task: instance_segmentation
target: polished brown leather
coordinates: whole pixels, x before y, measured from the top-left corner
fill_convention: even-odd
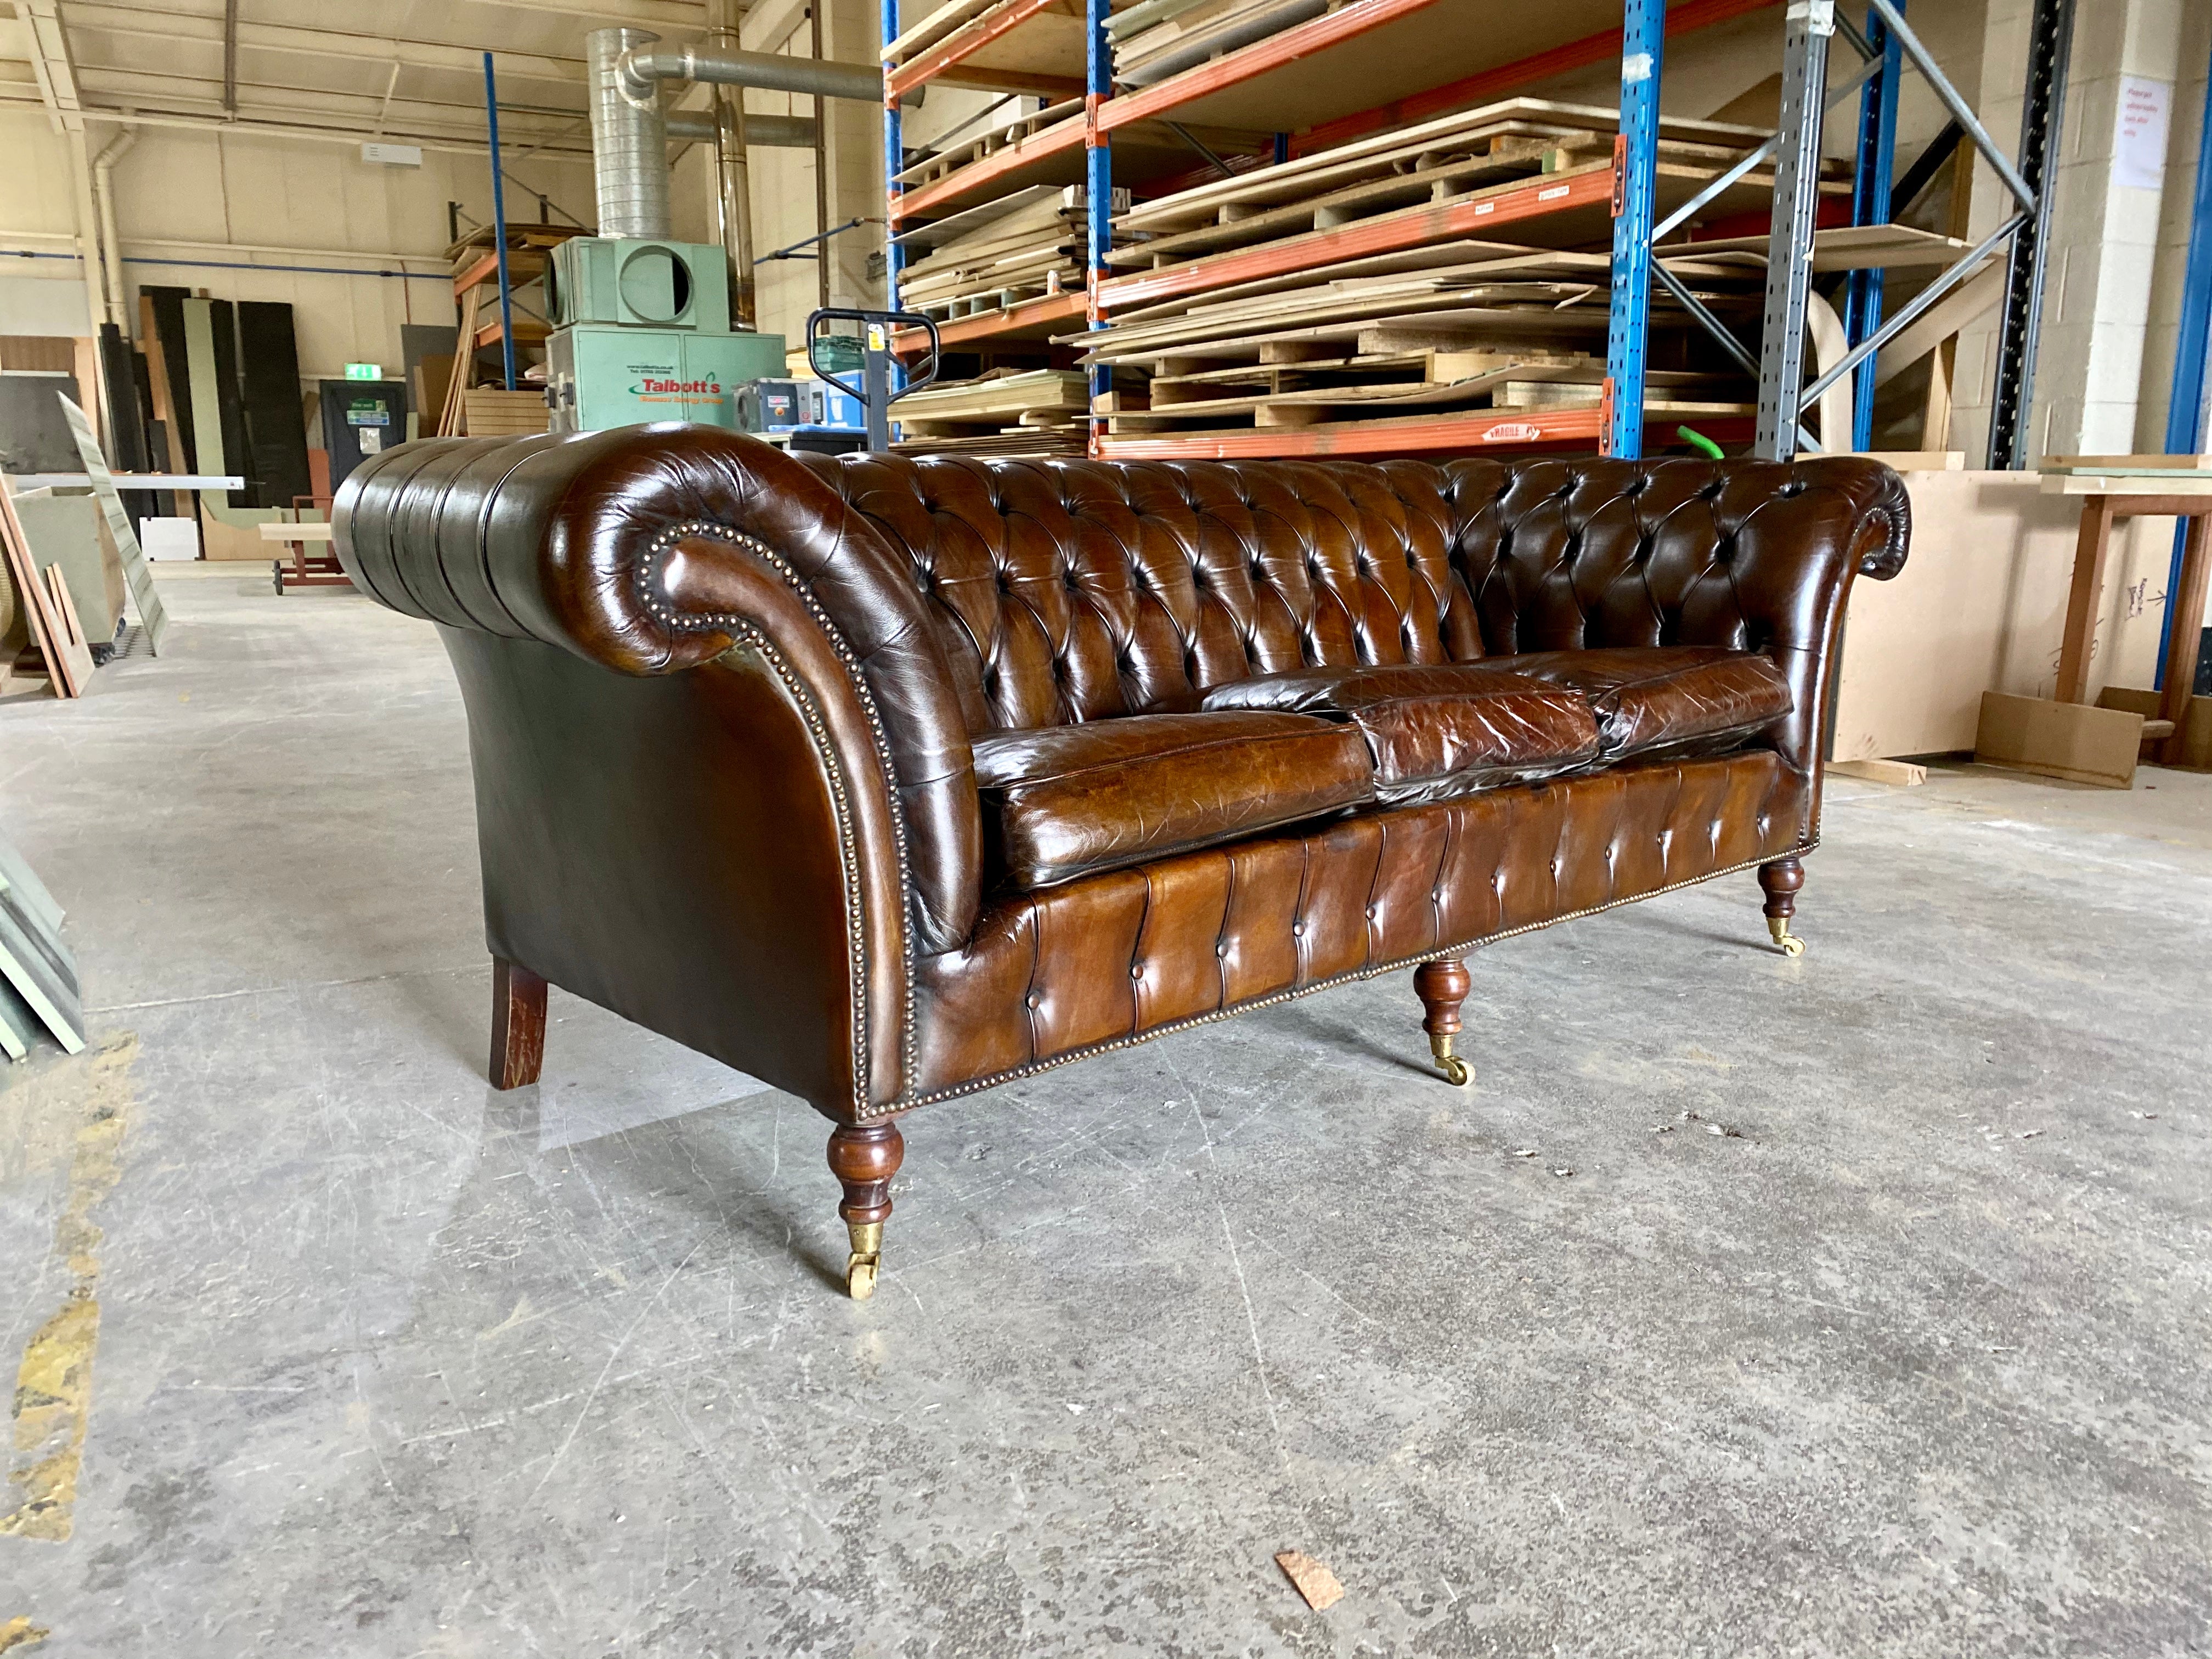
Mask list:
[[[1264,837],[996,901],[964,949],[924,959],[920,970],[915,1102],[968,1092],[1021,1072],[1341,981],[1461,952],[1485,941],[1784,855],[1802,847],[1794,830],[1809,785],[1769,750],[1711,759],[1630,766],[1565,781],[1480,792],[1457,801],[1356,815],[1304,835]]]
[[[347,482],[335,514],[339,555],[366,592],[442,627],[467,701],[490,941],[496,954],[857,1121],[1105,1046],[1808,848],[1816,838],[1819,737],[1850,580],[1901,567],[1910,525],[1899,481],[1879,463],[1557,459],[1153,465],[788,455],[711,428],[651,426],[580,436],[411,443],[372,459]],[[1788,714],[1684,740],[1736,744],[1721,756],[1628,762],[1426,805],[1384,804],[1045,886],[1001,891],[985,852],[975,745],[1034,729],[1195,712],[1215,688],[1279,672],[1684,646],[1770,659],[1790,692]]]
[[[1701,751],[1735,746],[1743,738],[1783,719],[1792,712],[1793,691],[1781,668],[1765,653],[1704,647],[1654,647],[1528,653],[1498,660],[1519,673],[1583,694],[1596,717],[1601,737],[1599,758],[1608,761],[1639,755]]]
[[[975,738],[975,766],[982,803],[988,869],[994,885],[1032,889],[1244,836],[1371,799],[1372,773],[1365,749],[1355,731],[1295,714],[1230,713],[1146,715],[991,734]]]
[[[1449,799],[1486,787],[1557,775],[1596,760],[1601,744],[1597,722],[1590,700],[1574,690],[1484,663],[1389,665],[1362,668],[1310,670],[1229,682],[1205,694],[1204,707],[1210,709],[1275,708],[1347,720],[1364,738],[1375,771],[1375,799],[1394,804]]]

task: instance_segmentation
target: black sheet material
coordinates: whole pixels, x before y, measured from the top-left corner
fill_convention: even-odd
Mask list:
[[[200,468],[193,417],[182,302],[192,295],[186,288],[145,286],[139,292],[152,311],[154,331],[161,345],[172,417],[186,471],[198,472]]]
[[[291,304],[284,302],[240,301],[236,307],[241,398],[247,445],[242,470],[258,490],[258,506],[288,508],[313,491]]]

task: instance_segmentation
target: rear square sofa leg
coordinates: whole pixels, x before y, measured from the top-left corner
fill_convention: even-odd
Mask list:
[[[872,1296],[879,1269],[883,1225],[891,1211],[890,1184],[903,1160],[903,1141],[899,1129],[890,1121],[860,1125],[842,1125],[833,1131],[828,1146],[828,1164],[844,1190],[838,1211],[848,1224],[850,1246],[846,1273],[848,1293],[856,1301]]]
[[[542,1063],[547,1002],[547,982],[531,970],[501,957],[494,957],[493,1017],[489,1074],[493,1088],[506,1091],[537,1083]]]
[[[1425,963],[1415,970],[1414,988],[1425,1007],[1424,1030],[1429,1034],[1433,1059],[1447,1080],[1455,1086],[1464,1086],[1472,1081],[1472,1068],[1454,1053],[1455,1039],[1462,1026],[1459,1011],[1471,988],[1471,977],[1462,959],[1444,958]]]
[[[1801,860],[1793,856],[1760,866],[1756,874],[1765,896],[1764,908],[1774,944],[1790,957],[1800,957],[1805,951],[1804,941],[1790,932],[1797,894],[1805,880]]]

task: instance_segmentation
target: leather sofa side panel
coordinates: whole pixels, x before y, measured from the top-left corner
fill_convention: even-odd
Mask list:
[[[1808,782],[1769,749],[1715,758],[1649,763],[1547,784],[1498,789],[1446,803],[1362,814],[1309,834],[1251,841],[1007,898],[990,905],[972,942],[917,963],[916,1101],[981,1087],[1094,1050],[1398,966],[1799,851]]]
[[[404,445],[371,459],[346,482],[333,514],[338,556],[365,591],[396,609],[457,629],[542,641],[629,676],[678,673],[719,658],[733,639],[710,592],[713,563],[741,556],[733,538],[751,538],[813,608],[817,625],[841,641],[872,706],[905,825],[915,928],[925,945],[939,949],[967,936],[979,905],[980,830],[966,727],[955,683],[908,562],[806,467],[758,441],[711,428],[657,425],[520,441],[433,441]],[[728,545],[694,549],[683,572],[664,556],[673,538],[698,526],[734,533]]]
[[[741,653],[686,675],[616,677],[545,643],[441,629],[467,703],[489,949],[567,990],[810,1101],[828,1116],[855,1121],[854,998],[846,877],[835,793],[791,690],[762,657]]]

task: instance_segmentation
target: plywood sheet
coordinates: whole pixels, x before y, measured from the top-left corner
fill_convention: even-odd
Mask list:
[[[1974,747],[1984,691],[2047,697],[2053,692],[2080,513],[2079,500],[2042,495],[2033,473],[1929,470],[1904,473],[1915,523],[1905,570],[1889,582],[1858,578],[1852,589],[1839,667],[1832,757],[1841,761],[1964,751]],[[2171,532],[2170,520],[2143,520],[2114,526],[2111,568],[2092,659],[2092,690],[2112,680],[2147,684],[2155,652]]]

